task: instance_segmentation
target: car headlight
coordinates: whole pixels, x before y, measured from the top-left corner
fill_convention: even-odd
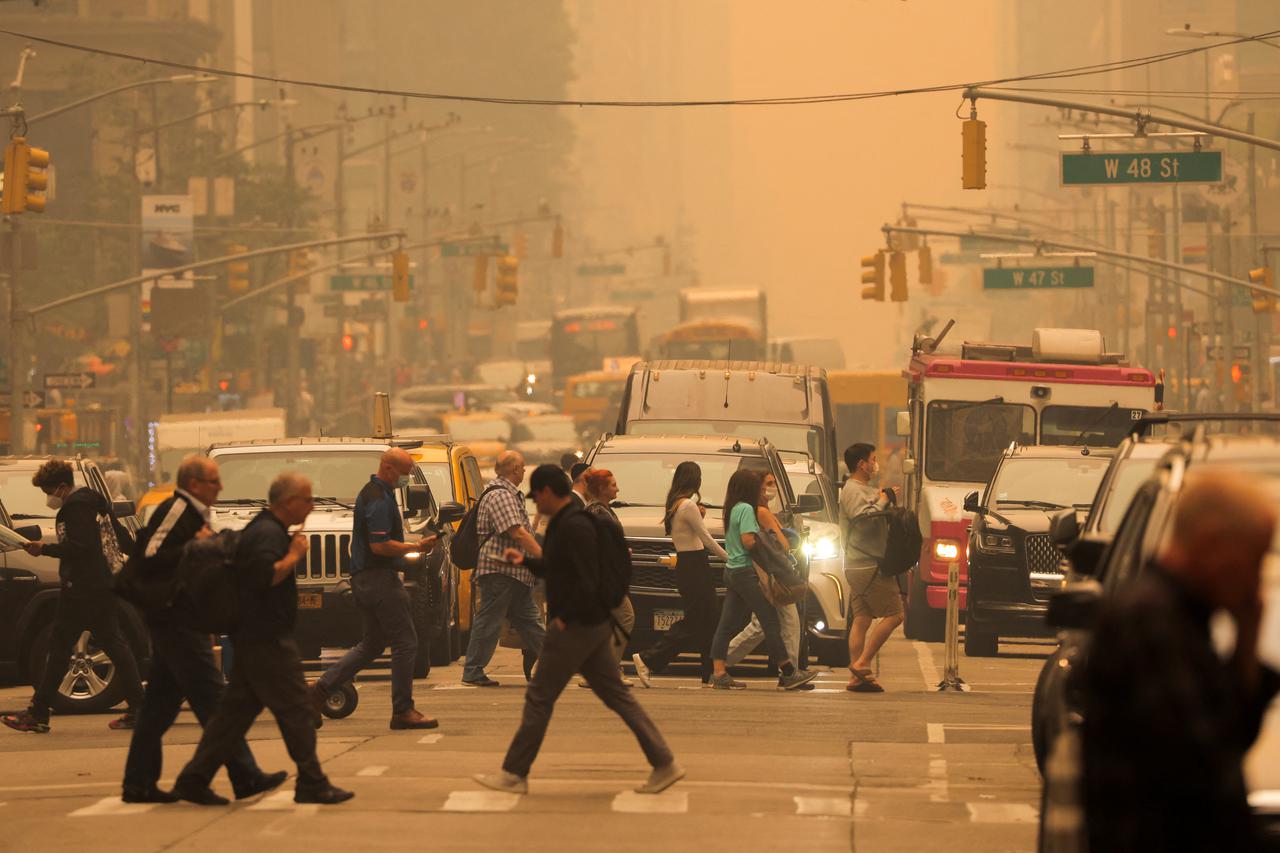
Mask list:
[[[526,377],[526,382],[530,384],[535,384],[538,379],[537,375],[534,373],[529,373]]]
[[[1012,554],[1016,552],[1011,536],[999,534],[983,533],[975,536],[976,543],[979,550],[985,553]]]
[[[953,562],[958,560],[960,555],[960,543],[952,539],[939,539],[935,541],[933,552],[935,558],[945,562]]]
[[[820,536],[806,541],[802,547],[803,554],[811,560],[828,560],[837,558],[839,554],[839,545],[835,536]]]

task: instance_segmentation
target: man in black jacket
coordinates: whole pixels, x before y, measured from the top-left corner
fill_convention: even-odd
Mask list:
[[[42,464],[31,481],[46,494],[49,507],[56,510],[57,543],[33,542],[25,548],[33,556],[45,555],[59,559],[60,590],[44,669],[27,711],[0,719],[6,726],[24,732],[44,733],[49,731],[50,708],[60,684],[66,676],[75,644],[86,629],[115,666],[128,705],[125,715],[107,724],[113,729],[132,729],[143,695],[137,664],[131,648],[120,629],[117,604],[112,589],[113,574],[123,563],[122,550],[132,543],[119,540],[127,532],[115,522],[108,500],[89,487],[76,488],[70,463],[55,459]]]
[[[162,737],[176,719],[185,698],[203,727],[213,715],[223,694],[223,677],[215,662],[210,637],[190,627],[189,606],[173,589],[183,548],[190,540],[210,536],[209,507],[222,489],[217,463],[204,456],[189,456],[179,465],[175,495],[159,505],[139,537],[132,560],[140,560],[139,577],[155,593],[154,605],[145,612],[152,640],[153,655],[144,701],[131,742],[124,773],[123,798],[126,802],[175,802],[177,795],[157,789],[162,767]],[[278,787],[287,777],[285,770],[266,775],[260,770],[243,738],[225,764],[238,800]]]
[[[596,695],[630,727],[654,770],[637,792],[658,794],[685,776],[656,726],[624,684],[610,643],[615,626],[600,590],[601,562],[595,522],[573,499],[569,477],[557,466],[548,464],[537,467],[530,479],[530,491],[540,513],[550,517],[542,558],[532,558],[513,548],[504,553],[509,563],[522,564],[545,581],[549,626],[537,667],[527,690],[522,721],[498,774],[475,776],[478,783],[501,792],[527,793],[527,777],[544,738],[556,701],[574,674],[580,672]]]

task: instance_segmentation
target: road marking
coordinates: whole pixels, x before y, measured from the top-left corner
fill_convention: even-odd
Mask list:
[[[983,724],[951,723],[927,723],[927,741],[932,744],[941,744],[946,743],[945,729],[959,731],[1030,731],[1031,727],[1027,725]]]
[[[803,816],[850,817],[852,813],[852,803],[849,798],[835,798],[797,796],[793,797],[796,806],[796,814]]]
[[[928,743],[939,744],[945,743],[945,729],[943,724],[939,723],[926,723]]]
[[[642,794],[630,790],[617,794],[612,802],[612,811],[623,813],[646,813],[683,814],[688,812],[688,791],[669,791],[658,794]]]
[[[153,809],[155,804],[145,803],[125,803],[118,795],[100,800],[92,805],[78,809],[70,813],[69,817],[112,816],[125,816],[143,814]]]
[[[514,809],[519,801],[521,795],[495,791],[453,791],[443,805],[443,811],[462,812],[508,812]]]
[[[423,736],[418,741],[419,744],[433,744],[438,742],[443,738],[443,734],[436,733]]]
[[[930,798],[931,802],[949,802],[949,785],[947,777],[947,763],[945,759],[939,758],[932,758],[929,763],[929,770],[930,782],[926,784],[925,788],[931,791]]]
[[[248,810],[261,811],[286,811],[301,815],[311,815],[317,813],[319,808],[319,804],[298,804],[293,801],[294,793],[290,791],[279,791],[248,807]]]
[[[461,684],[441,684],[437,685],[427,685],[433,690],[466,690],[481,689],[471,685]]]
[[[972,803],[965,803],[972,823],[982,823],[1006,824],[1015,823],[1037,823],[1037,812],[1035,808],[1028,804],[988,803]]]
[[[382,775],[389,769],[388,766],[368,766],[358,771],[356,775],[360,777],[377,777]]]
[[[941,679],[932,657],[932,653],[928,645],[921,641],[914,641],[920,669],[926,690],[933,690],[940,683]]]

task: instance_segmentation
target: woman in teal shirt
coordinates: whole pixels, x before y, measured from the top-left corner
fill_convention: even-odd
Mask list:
[[[728,555],[724,578],[726,590],[720,620],[711,648],[713,671],[710,686],[719,689],[742,689],[746,685],[735,680],[728,674],[725,661],[730,641],[747,623],[754,612],[763,629],[766,644],[772,657],[780,662],[779,689],[794,690],[811,681],[817,674],[796,669],[785,649],[776,608],[764,596],[754,569],[750,553],[761,533],[756,514],[756,505],[763,485],[763,473],[757,470],[739,469],[730,478],[723,507],[726,536],[725,549]]]

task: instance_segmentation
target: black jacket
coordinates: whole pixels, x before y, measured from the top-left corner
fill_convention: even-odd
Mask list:
[[[594,625],[604,622],[611,615],[599,599],[599,548],[595,526],[592,520],[576,501],[571,501],[550,520],[546,533],[542,559],[526,557],[524,563],[536,576],[545,579],[548,619],[559,618],[567,623]]]
[[[270,510],[262,510],[241,533],[235,554],[235,564],[239,590],[240,611],[236,637],[250,639],[274,639],[291,635],[296,621],[297,607],[297,589],[295,577],[292,573],[276,586],[271,585],[275,564],[287,554],[292,538],[285,527]]]
[[[169,615],[171,606],[180,603],[181,596],[177,594],[177,571],[184,547],[207,524],[200,512],[181,494],[176,494],[159,505],[146,526],[140,532],[128,565],[117,580],[117,593],[141,608],[152,618],[183,618]]]
[[[44,545],[42,552],[47,555],[59,559],[59,574],[62,594],[79,598],[101,595],[112,587],[112,571],[104,550],[104,530],[117,537],[118,546],[127,552],[130,542],[119,540],[110,506],[105,497],[87,486],[73,492],[66,498],[55,519],[58,542]]]

